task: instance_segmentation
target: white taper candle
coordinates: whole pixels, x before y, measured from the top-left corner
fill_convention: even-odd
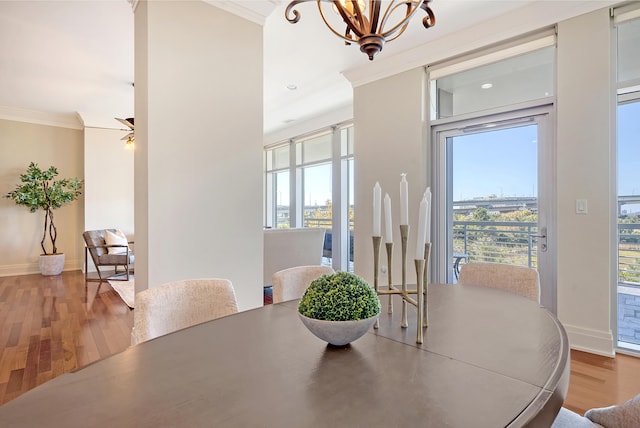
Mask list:
[[[431,208],[432,196],[431,192],[430,187],[427,187],[427,189],[425,193],[426,201],[427,199],[426,218],[426,232],[425,243],[430,243],[431,241]]]
[[[400,225],[409,225],[408,208],[408,183],[406,179],[406,174],[401,174],[400,191]]]
[[[417,259],[423,259],[424,257],[426,230],[426,217],[427,203],[426,196],[424,196],[420,204],[419,215],[419,220],[418,224],[417,237],[415,257]]]
[[[381,236],[381,187],[377,181],[373,190],[373,236]]]
[[[393,241],[392,227],[391,206],[391,200],[389,195],[385,193],[384,202],[385,226],[385,243],[392,243]]]

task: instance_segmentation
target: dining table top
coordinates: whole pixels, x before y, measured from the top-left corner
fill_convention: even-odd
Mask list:
[[[381,296],[380,326],[344,348],[333,348],[314,336],[297,317],[297,300],[261,307],[194,326],[133,346],[124,351],[47,382],[0,407],[0,427],[22,427],[308,427],[550,427],[567,393],[569,374],[569,350],[566,332],[555,316],[535,302],[512,293],[486,287],[431,283],[428,288],[429,327],[424,330],[424,343],[416,344],[416,310],[408,304],[409,327],[400,327],[401,297],[394,296],[394,313],[388,314],[387,296]]]

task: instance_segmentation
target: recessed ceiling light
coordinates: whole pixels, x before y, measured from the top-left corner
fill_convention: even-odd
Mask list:
[[[297,89],[297,85],[293,84],[290,84],[286,85],[286,88],[292,91],[296,90]]]
[[[482,84],[481,87],[483,89],[487,89],[492,88],[493,85],[490,83],[484,83],[486,84]]]

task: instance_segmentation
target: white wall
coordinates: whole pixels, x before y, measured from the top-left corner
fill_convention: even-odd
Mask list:
[[[400,214],[399,193],[401,173],[406,173],[409,186],[409,227],[407,281],[415,283],[415,269],[412,261],[415,257],[415,239],[417,228],[420,201],[425,190],[427,171],[425,164],[426,155],[423,131],[423,99],[425,72],[421,67],[400,74],[355,88],[354,95],[354,126],[355,132],[354,163],[356,190],[355,201],[356,211],[354,257],[355,273],[373,282],[372,207],[373,188],[377,180],[382,188],[382,198],[387,192],[392,200],[393,233],[395,242],[393,276],[394,283],[401,283],[401,256],[399,224]],[[380,265],[386,265],[386,251],[382,243],[380,255]],[[387,284],[386,276],[380,275],[381,284]],[[391,108],[380,108],[385,105]]]
[[[83,136],[82,131],[75,129],[0,119],[0,195],[3,196],[20,184],[19,175],[25,172],[30,162],[34,162],[44,169],[54,166],[58,168],[58,179],[74,177],[83,178]],[[39,273],[38,259],[42,251],[40,246],[44,222],[44,214],[41,210],[31,214],[26,207],[17,205],[11,200],[0,196],[0,276],[6,276]],[[65,270],[79,269],[83,264],[82,239],[84,190],[83,195],[76,201],[54,211],[56,225],[58,232],[57,244],[58,250],[65,253]],[[47,250],[52,251],[49,243]]]
[[[616,240],[615,218],[616,210],[614,141],[611,137],[615,122],[611,116],[616,107],[611,82],[615,77],[611,72],[611,36],[608,8],[559,23],[558,28],[557,160],[558,236],[558,315],[567,330],[572,347],[611,356],[613,349],[611,314],[611,290],[616,280],[615,268],[611,262]],[[588,215],[575,214],[575,199],[586,199],[588,203]]]
[[[117,130],[86,128],[85,133],[84,159],[85,165],[85,229],[89,230],[109,228],[118,228],[128,236],[132,236],[134,232],[134,176],[133,172],[134,154],[134,149],[130,148],[122,141],[123,131]]]
[[[167,1],[163,2],[140,2],[135,12],[136,61],[135,90],[136,143],[135,172],[136,286],[136,291],[177,279],[205,277],[229,278],[234,284],[240,309],[262,306],[262,79],[262,27],[202,2]]]
[[[130,240],[134,240],[134,150],[126,145],[121,139],[126,133],[116,129],[85,128],[84,135],[85,197],[84,201],[85,223],[84,230],[90,230],[112,228],[119,229],[126,234]]]

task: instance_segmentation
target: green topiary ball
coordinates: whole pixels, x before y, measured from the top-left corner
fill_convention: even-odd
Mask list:
[[[380,302],[376,293],[365,280],[350,272],[335,272],[337,273],[324,275],[314,280],[306,290],[298,306],[299,313],[307,317],[320,320],[337,321],[357,320],[369,318],[380,313]]]

